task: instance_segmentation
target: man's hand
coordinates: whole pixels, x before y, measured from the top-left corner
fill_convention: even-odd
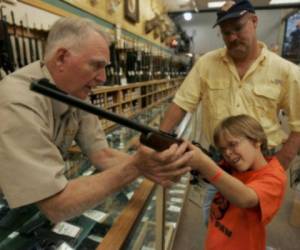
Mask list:
[[[174,144],[168,149],[161,152],[157,152],[145,146],[141,145],[138,150],[134,157],[134,164],[139,171],[143,175],[147,178],[165,187],[169,187],[183,175],[191,170],[191,168],[187,166],[187,162],[191,159],[192,153],[187,151],[187,145],[189,145],[185,142],[179,145]]]
[[[298,152],[300,148],[300,133],[298,132],[291,132],[287,140],[283,145],[281,149],[276,154],[276,156],[284,168],[287,170],[289,167],[290,162],[294,159]]]

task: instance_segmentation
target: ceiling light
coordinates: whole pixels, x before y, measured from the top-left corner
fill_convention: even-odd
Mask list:
[[[283,4],[299,3],[300,3],[300,0],[271,0],[270,3],[270,5]]]
[[[186,21],[190,21],[192,18],[192,13],[188,12],[185,12],[183,15],[183,16]]]
[[[212,2],[208,2],[208,8],[219,8],[225,4],[225,1],[216,1]]]

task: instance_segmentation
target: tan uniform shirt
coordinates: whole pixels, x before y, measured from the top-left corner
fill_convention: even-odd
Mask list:
[[[1,119],[0,132],[0,186],[11,207],[16,207],[32,203],[46,198],[62,190],[68,182],[64,175],[64,157],[74,138],[78,144],[86,155],[107,146],[106,139],[97,117],[41,95],[30,91],[29,86],[30,82],[34,79],[47,78],[54,82],[45,66],[42,67],[40,62],[36,62],[6,77],[0,84],[0,115]]]
[[[206,147],[212,144],[213,140],[213,133],[214,129],[221,120],[229,116],[241,114],[247,114],[257,119],[263,127],[267,135],[270,147],[279,145],[288,137],[281,128],[278,118],[278,111],[283,108],[289,117],[289,126],[292,131],[300,132],[300,68],[269,51],[264,44],[259,44],[263,47],[260,55],[241,80],[236,68],[231,59],[227,56],[225,48],[213,51],[201,57],[188,75],[178,91],[173,101],[180,107],[189,112],[193,112],[201,101],[202,107],[202,115],[200,127],[202,129],[200,143]]]

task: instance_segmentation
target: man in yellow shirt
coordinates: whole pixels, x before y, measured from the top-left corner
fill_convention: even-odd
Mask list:
[[[281,145],[281,149],[275,154],[286,169],[291,161],[296,155],[300,147],[300,68],[292,63],[269,51],[264,44],[258,41],[256,35],[256,30],[258,23],[258,18],[253,7],[249,1],[244,0],[227,1],[217,14],[217,22],[214,26],[219,25],[226,48],[218,49],[206,54],[199,59],[180,87],[161,124],[161,130],[170,132],[182,119],[187,112],[193,112],[200,102],[202,107],[200,130],[201,128],[200,143],[208,149],[213,143],[213,130],[220,121],[229,116],[241,114],[247,114],[258,120],[263,127],[267,135],[270,149],[274,149]],[[289,136],[282,130],[278,114],[281,109],[288,115],[288,123],[290,131]]]

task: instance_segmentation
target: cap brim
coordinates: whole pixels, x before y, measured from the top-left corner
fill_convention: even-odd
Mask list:
[[[227,21],[225,20],[232,19],[242,17],[243,15],[242,16],[240,12],[233,12],[235,13],[231,13],[226,15],[218,20],[213,26],[213,28],[214,28],[222,22]]]

